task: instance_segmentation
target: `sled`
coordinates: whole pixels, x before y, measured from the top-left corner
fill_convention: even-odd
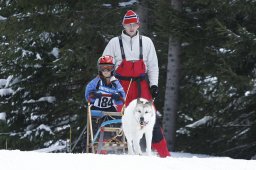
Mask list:
[[[121,123],[122,111],[120,112],[111,112],[96,110],[91,110],[91,106],[92,106],[89,101],[88,103],[87,114],[87,131],[86,136],[86,153],[92,153],[103,154],[116,153],[120,154],[121,153],[125,153],[127,149],[127,146],[125,138],[123,131],[121,127]],[[93,129],[93,125],[94,127],[96,123],[98,127],[98,129]],[[102,122],[97,121],[102,119]]]

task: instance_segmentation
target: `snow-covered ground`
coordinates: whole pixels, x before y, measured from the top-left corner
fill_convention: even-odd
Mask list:
[[[0,150],[0,168],[3,170],[72,170],[111,170],[115,169],[128,170],[256,170],[256,160],[249,160],[233,159],[226,157],[211,157],[203,155],[198,155],[179,153],[172,153],[172,157],[164,158],[160,158],[156,156],[148,156],[126,155],[108,155],[86,154],[57,153],[45,153],[34,151]]]

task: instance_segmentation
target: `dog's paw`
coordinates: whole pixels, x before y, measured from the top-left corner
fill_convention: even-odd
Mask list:
[[[151,150],[150,152],[146,152],[147,157],[148,156],[151,156],[152,154]]]
[[[134,155],[134,153],[133,149],[128,147],[128,154],[130,155]]]
[[[140,150],[138,150],[134,152],[136,153],[134,154],[138,155],[142,155],[142,151]]]

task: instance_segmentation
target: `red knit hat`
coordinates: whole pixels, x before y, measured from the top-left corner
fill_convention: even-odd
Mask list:
[[[125,15],[123,19],[123,23],[121,24],[128,24],[135,23],[139,23],[139,17],[134,11],[130,10],[128,10]]]

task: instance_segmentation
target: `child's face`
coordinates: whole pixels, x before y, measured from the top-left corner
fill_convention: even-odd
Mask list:
[[[99,65],[99,69],[102,73],[103,76],[106,77],[106,78],[111,76],[111,73],[114,69],[114,65]]]
[[[103,70],[105,71],[102,71],[102,75],[105,77],[110,77],[111,75],[111,71],[107,70]]]

